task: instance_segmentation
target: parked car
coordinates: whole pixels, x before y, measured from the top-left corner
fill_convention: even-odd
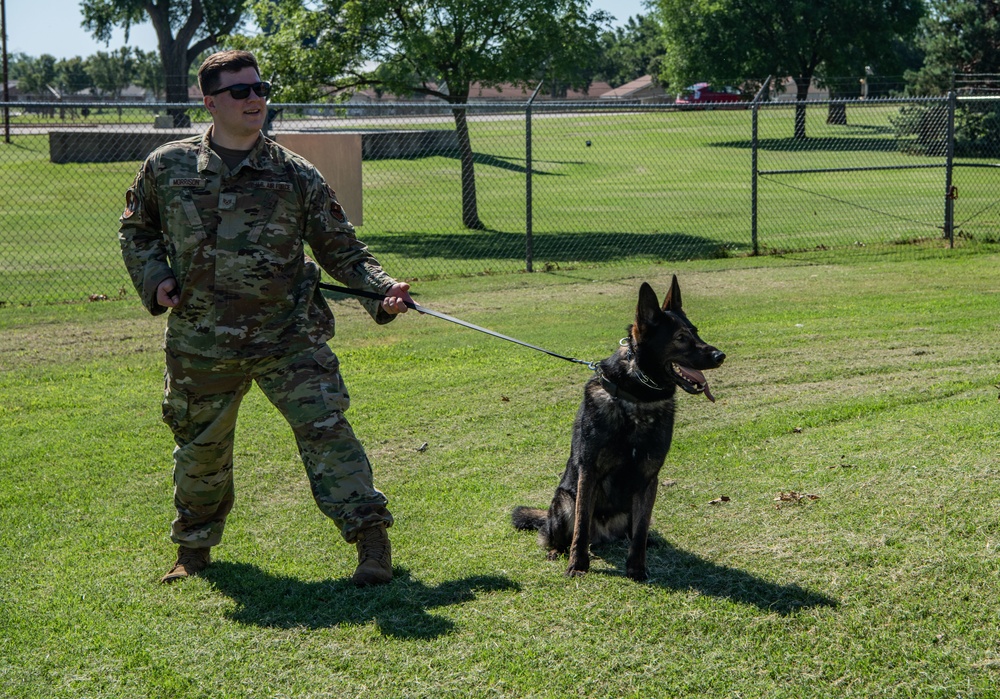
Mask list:
[[[716,104],[746,102],[749,98],[745,95],[738,88],[730,86],[724,86],[720,89],[714,89],[708,82],[700,82],[686,88],[676,97],[675,104],[686,105],[702,105],[706,108],[710,108]]]

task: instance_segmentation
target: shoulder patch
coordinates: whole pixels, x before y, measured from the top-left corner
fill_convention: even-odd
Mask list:
[[[129,189],[126,193],[126,206],[122,215],[120,218],[123,220],[130,218],[135,214],[138,208],[138,199],[133,190]]]

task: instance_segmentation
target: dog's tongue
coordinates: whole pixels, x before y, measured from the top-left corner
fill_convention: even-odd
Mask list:
[[[688,367],[677,365],[678,371],[689,381],[701,387],[702,393],[712,402],[716,401],[710,390],[707,380],[702,372]]]

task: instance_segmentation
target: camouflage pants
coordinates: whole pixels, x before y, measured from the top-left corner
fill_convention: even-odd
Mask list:
[[[291,426],[308,475],[312,493],[321,511],[335,521],[346,541],[353,542],[360,530],[380,523],[393,524],[386,497],[374,487],[371,467],[364,449],[344,416],[350,399],[339,371],[339,360],[325,343],[320,348],[289,356],[231,360],[220,360],[167,352],[163,421],[171,427],[175,440],[173,481],[177,516],[171,526],[171,540],[193,548],[216,546],[221,540],[226,519],[234,503],[233,468],[233,445],[238,408],[254,381]]]

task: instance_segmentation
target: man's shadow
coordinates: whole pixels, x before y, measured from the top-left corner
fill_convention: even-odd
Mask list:
[[[780,584],[769,582],[739,569],[718,565],[689,552],[676,548],[655,532],[650,532],[647,551],[648,584],[676,591],[694,591],[707,596],[729,599],[740,604],[755,606],[763,610],[788,616],[798,610],[817,607],[839,607],[838,601],[820,593],[811,591],[796,584]],[[594,553],[617,569],[605,573],[624,576],[627,544],[607,544],[594,548]]]
[[[375,621],[383,634],[397,638],[432,639],[452,632],[454,625],[452,621],[427,613],[431,609],[457,604],[474,599],[480,593],[521,590],[519,585],[503,576],[473,576],[430,587],[412,577],[408,570],[395,567],[393,582],[384,586],[358,589],[347,579],[307,582],[294,578],[273,575],[254,565],[242,563],[215,562],[199,575],[237,603],[238,608],[227,615],[239,623],[281,628],[301,627],[318,628],[342,625],[359,625]]]

